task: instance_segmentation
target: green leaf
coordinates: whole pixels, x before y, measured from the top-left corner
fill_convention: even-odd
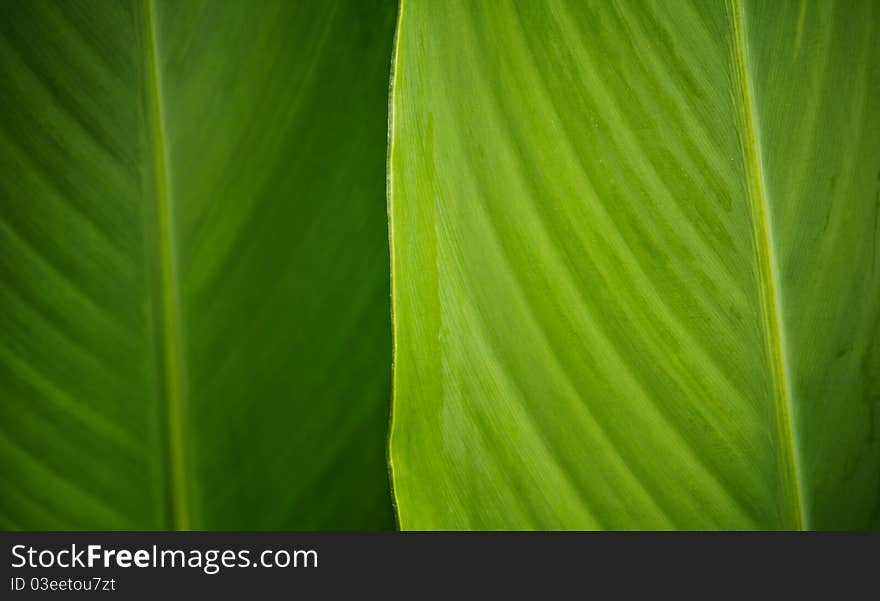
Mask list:
[[[395,10],[389,1],[66,1],[5,2],[0,23],[0,199],[0,528],[53,529],[242,529],[383,528],[393,525],[385,456],[390,374],[390,336],[384,182],[388,74]]]
[[[400,524],[404,528],[880,528],[880,248],[877,244],[880,174],[880,6],[869,0],[849,2],[448,2],[404,1],[394,67],[390,196],[395,363],[391,457]]]

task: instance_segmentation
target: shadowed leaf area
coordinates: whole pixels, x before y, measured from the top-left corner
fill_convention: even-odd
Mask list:
[[[395,16],[394,3],[366,1],[95,1],[7,2],[0,10],[0,372],[0,527],[10,529],[379,529],[393,526],[386,462],[386,437],[391,376],[385,178],[388,73]]]

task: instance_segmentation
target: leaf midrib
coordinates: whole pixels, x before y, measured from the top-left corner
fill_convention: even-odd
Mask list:
[[[728,0],[728,10],[732,32],[732,61],[734,66],[743,138],[742,143],[747,180],[747,189],[758,274],[763,325],[772,379],[776,417],[776,426],[780,444],[779,468],[784,498],[783,518],[788,520],[782,527],[793,529],[805,529],[806,517],[793,414],[792,395],[786,349],[777,260],[774,251],[772,224],[761,149],[760,127],[749,70],[748,44],[746,34],[746,19],[742,3],[738,0]]]
[[[164,416],[166,432],[165,466],[166,486],[171,502],[171,525],[176,530],[189,530],[191,523],[190,504],[187,486],[187,463],[186,459],[183,411],[181,337],[179,318],[177,271],[172,216],[172,197],[168,171],[169,167],[159,65],[154,0],[143,0],[145,52],[146,70],[155,180],[155,193],[157,224],[157,245],[161,323],[160,329],[164,390],[160,400],[160,414]]]

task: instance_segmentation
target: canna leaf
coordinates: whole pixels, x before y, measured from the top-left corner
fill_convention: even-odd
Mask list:
[[[0,527],[11,529],[378,529],[392,526],[385,448],[390,377],[387,242],[384,197],[388,67],[394,28],[394,4],[351,0],[287,2],[89,0],[4,3],[0,25],[0,199]]]
[[[390,194],[395,363],[391,459],[400,527],[424,529],[629,529],[880,528],[880,150],[880,9],[875,2],[599,2],[437,2],[406,0],[401,9],[394,69]]]

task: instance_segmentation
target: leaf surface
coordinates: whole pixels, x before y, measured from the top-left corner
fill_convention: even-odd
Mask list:
[[[385,453],[390,374],[390,335],[384,193],[388,69],[394,26],[393,3],[359,2],[96,1],[6,2],[0,27],[0,203],[0,527],[19,529],[245,529],[382,528],[392,526]]]
[[[880,195],[880,11],[874,2],[600,2],[494,3],[404,1],[394,62],[390,197],[395,363],[391,460],[400,523],[403,528],[649,528],[859,528],[880,526],[880,253],[877,243]]]

